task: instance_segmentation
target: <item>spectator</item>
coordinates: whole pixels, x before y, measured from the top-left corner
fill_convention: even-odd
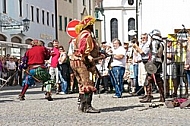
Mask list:
[[[14,62],[14,58],[15,57],[11,56],[10,55],[9,60],[7,63],[8,75],[9,77],[13,75],[16,71],[16,66],[17,68],[15,61]],[[9,86],[12,86],[13,85],[14,77],[12,77],[8,83]]]
[[[49,72],[51,76],[51,79],[54,80],[55,80],[56,84],[56,94],[58,94],[60,89],[58,88],[60,88],[59,85],[59,81],[58,70],[57,66],[58,64],[58,60],[60,56],[59,47],[59,41],[57,40],[53,40],[53,46],[54,46],[52,50],[51,49],[51,54],[50,65]]]
[[[113,98],[120,98],[122,97],[123,89],[124,89],[123,84],[123,77],[125,72],[126,58],[126,51],[122,45],[119,39],[115,38],[115,40],[114,38],[112,42],[113,44],[113,62],[111,63],[111,67],[112,67],[110,72],[110,76],[112,84],[115,89],[115,96],[114,94]]]
[[[61,92],[58,93],[61,94],[67,94],[68,81],[69,77],[69,66],[67,60],[67,55],[63,47],[64,46],[59,46],[60,56],[58,60],[59,61],[58,66],[58,70],[59,80],[61,84],[60,87],[61,85]]]

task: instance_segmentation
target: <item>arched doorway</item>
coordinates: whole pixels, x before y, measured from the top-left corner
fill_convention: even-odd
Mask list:
[[[21,51],[21,48],[19,46],[15,45],[16,46],[12,46],[11,49],[11,55],[15,57],[18,57],[19,58],[21,54],[20,55]],[[11,42],[16,43],[22,43],[22,39],[16,36],[11,38]]]
[[[25,44],[26,44],[30,45],[32,40],[33,39],[27,39],[25,40]]]
[[[51,42],[49,42],[48,45],[48,47],[53,47],[53,43]]]
[[[6,41],[7,38],[5,38],[7,37],[1,34],[0,35],[0,41]]]
[[[11,42],[17,43],[21,43],[22,41],[20,38],[15,36],[16,37],[11,38]]]
[[[41,42],[43,46],[45,46],[45,42],[41,40],[39,41]]]
[[[4,56],[6,53],[6,47],[4,45],[3,47],[1,43],[0,52],[1,56]],[[0,41],[6,41],[7,39],[7,37],[1,34],[0,35]]]

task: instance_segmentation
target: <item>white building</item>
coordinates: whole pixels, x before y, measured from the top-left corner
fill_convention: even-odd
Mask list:
[[[142,3],[139,5],[142,5],[142,8],[139,7],[139,27],[141,24],[142,28],[140,30],[139,28],[139,33],[144,32],[149,32],[155,28],[160,30],[162,34],[163,37],[166,37],[168,33],[169,34],[174,34],[174,29],[183,29],[182,24],[188,29],[189,27],[190,29],[190,11],[189,7],[190,3],[190,0],[142,0]]]
[[[55,4],[54,0],[1,0],[0,3],[0,35],[1,51],[0,51],[2,55],[9,54],[14,55],[19,57],[20,55],[22,56],[26,49],[28,44],[34,39],[37,39],[41,41],[46,45],[55,38]],[[30,23],[29,27],[24,27],[23,29],[23,24],[22,20],[26,18],[29,19]],[[25,28],[29,28],[30,29],[25,29]]]
[[[135,30],[136,28],[135,22],[136,16],[136,5],[134,1],[122,0],[112,0],[110,3],[110,0],[103,0],[103,6],[105,18],[105,23],[103,20],[102,25],[102,35],[103,41],[111,42],[113,38],[118,38],[123,42],[128,40],[128,31],[131,30]],[[131,2],[133,3],[130,3]]]
[[[138,37],[139,39],[140,34],[144,32],[148,33],[152,31],[154,29],[159,29],[161,32],[163,37],[167,37],[167,34],[174,34],[174,30],[177,29],[183,29],[182,24],[188,29],[189,27],[190,29],[190,11],[189,7],[190,3],[190,0],[112,0],[110,3],[110,0],[103,0],[103,6],[105,17],[105,22],[106,23],[102,22],[102,41],[106,40],[107,42],[111,42],[112,39],[116,37],[120,39],[122,42],[129,41],[128,31],[131,30],[138,30]],[[137,8],[136,7],[137,4]]]

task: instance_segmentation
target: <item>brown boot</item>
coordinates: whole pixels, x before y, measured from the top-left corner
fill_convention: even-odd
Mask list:
[[[151,95],[147,95],[147,97],[139,101],[142,103],[150,103],[152,99]]]
[[[19,94],[19,100],[21,101],[25,100],[25,95]]]
[[[46,99],[49,101],[53,101],[52,96],[51,98],[51,93],[50,92],[46,92],[45,96],[45,100]]]
[[[78,109],[80,112],[84,112],[85,104],[86,104],[86,100],[84,94],[79,94],[78,101]]]
[[[157,80],[157,84],[159,89],[160,97],[159,103],[160,102],[165,102],[164,94],[164,90],[163,81],[161,78]]]
[[[165,102],[165,98],[162,96],[160,96],[160,98],[159,102]]]
[[[147,97],[147,95],[142,95],[144,96],[140,96],[139,99],[143,99]]]
[[[100,110],[98,109],[93,108],[91,104],[92,100],[92,94],[89,94],[89,96],[87,96],[87,103],[85,109],[85,111],[83,112],[90,113],[100,113]]]

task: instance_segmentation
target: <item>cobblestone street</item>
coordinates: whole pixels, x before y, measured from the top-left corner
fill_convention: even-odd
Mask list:
[[[148,108],[151,103],[141,104],[139,101],[138,97],[131,97],[128,93],[124,93],[123,98],[118,99],[116,98],[112,98],[112,94],[102,94],[93,96],[93,106],[101,110],[101,113],[98,114],[82,113],[77,110],[77,93],[74,94],[58,95],[53,94],[54,101],[48,101],[44,99],[44,95],[42,91],[40,86],[30,88],[26,94],[26,101],[19,101],[17,98],[21,88],[20,86],[14,86],[12,87],[4,87],[0,92],[0,126],[186,126],[190,125],[189,119],[190,113],[189,109],[181,109],[177,107],[172,109],[166,108],[166,105],[154,108]],[[158,94],[154,94],[154,99],[153,101],[157,104],[161,104],[158,102]]]

